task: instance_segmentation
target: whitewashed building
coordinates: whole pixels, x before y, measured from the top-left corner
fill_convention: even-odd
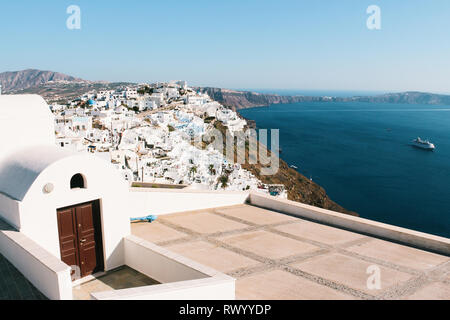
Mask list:
[[[132,197],[127,182],[121,174],[130,175],[131,171],[124,169],[122,173],[109,162],[88,153],[73,153],[57,146],[55,141],[54,118],[48,106],[41,97],[34,95],[2,96],[0,98],[0,146],[2,150],[0,157],[0,254],[19,270],[42,294],[51,299],[73,299],[75,284],[91,279],[98,273],[108,272],[125,265],[135,269],[160,283],[156,285],[125,289],[120,294],[123,299],[192,298],[205,299],[209,298],[226,299],[234,298],[234,279],[210,269],[179,259],[155,245],[130,235],[130,216],[142,216],[151,209],[146,201],[147,195],[142,194]],[[91,299],[111,299],[119,293],[112,291],[100,293],[91,293]]]

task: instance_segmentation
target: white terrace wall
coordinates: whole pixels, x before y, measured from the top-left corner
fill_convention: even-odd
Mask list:
[[[126,264],[136,270],[161,283],[162,284],[135,288],[95,293],[91,294],[91,298],[95,300],[125,300],[129,299],[138,300],[161,300],[165,299],[176,300],[231,300],[235,299],[235,279],[210,268],[137,237],[128,235],[125,239],[125,258]]]
[[[230,278],[216,276],[209,278],[166,284],[119,290],[105,292],[91,293],[91,300],[199,300],[203,301],[208,300],[235,300],[235,280]]]
[[[252,192],[250,195],[250,204],[272,210],[293,215],[300,218],[304,218],[324,223],[333,226],[339,227],[358,232],[393,241],[446,255],[450,255],[450,239],[429,234],[369,220],[315,207],[297,202],[281,199],[275,199],[269,196],[262,195]]]
[[[183,257],[142,239],[134,236],[129,236],[125,238],[125,259],[126,265],[144,274],[161,283],[169,283],[189,280],[200,279],[208,277],[208,273],[199,271],[198,264],[195,264],[198,268],[188,266],[194,262]]]
[[[72,300],[72,292],[71,269],[66,265],[34,242],[21,233],[13,229],[8,225],[0,220],[0,253],[4,256],[42,293],[48,298],[54,300]]]
[[[237,205],[245,203],[249,196],[249,192],[219,191],[208,191],[160,189],[144,188],[131,188],[129,208],[130,218],[140,217],[150,215],[163,215],[178,212],[207,209],[218,207]]]

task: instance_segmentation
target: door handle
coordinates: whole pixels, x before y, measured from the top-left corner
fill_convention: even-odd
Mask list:
[[[85,239],[82,239],[81,238],[80,243],[84,243],[88,240]]]

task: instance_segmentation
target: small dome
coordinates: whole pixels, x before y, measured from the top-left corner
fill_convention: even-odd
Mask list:
[[[93,106],[97,104],[94,100],[90,99],[88,101],[88,105]]]
[[[30,188],[39,175],[48,167],[59,160],[70,157],[72,155],[70,152],[52,145],[44,145],[40,146],[37,146],[25,148],[12,154],[0,163],[0,193],[18,201],[22,201]]]

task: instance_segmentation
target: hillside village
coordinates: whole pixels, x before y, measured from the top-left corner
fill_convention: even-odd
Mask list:
[[[219,123],[233,134],[246,128],[247,122],[234,111],[223,106],[204,93],[197,92],[187,86],[186,81],[174,81],[166,83],[160,83],[125,86],[116,90],[108,90],[92,91],[64,104],[52,103],[50,107],[55,117],[56,144],[72,151],[93,153],[112,162],[124,179],[134,186],[184,188],[211,190],[226,190],[233,191],[254,190],[280,197],[287,198],[287,193],[283,185],[265,185],[251,173],[243,169],[240,164],[230,163],[223,154],[211,145],[201,148],[193,144],[190,138],[201,136],[213,129],[215,123]]]

